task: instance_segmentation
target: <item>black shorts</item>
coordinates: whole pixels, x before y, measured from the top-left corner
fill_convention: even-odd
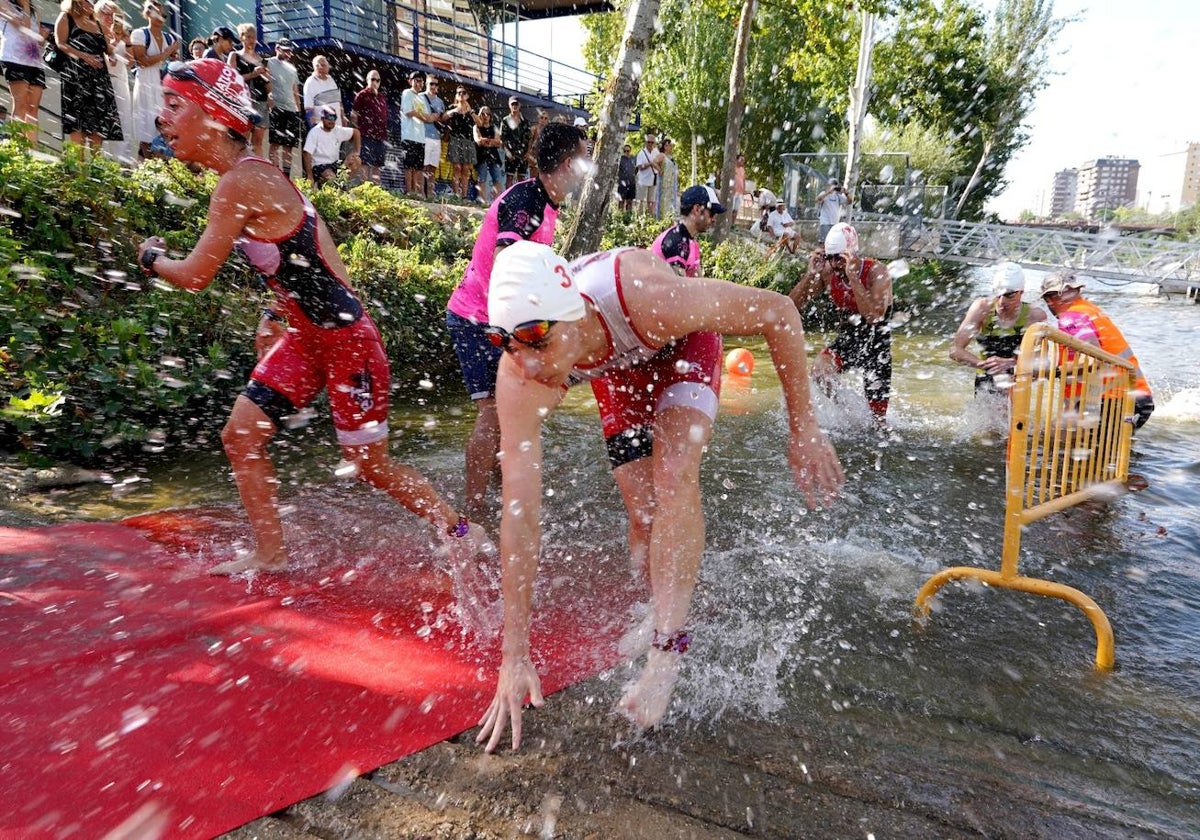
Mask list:
[[[892,367],[893,363],[892,354],[891,327],[885,322],[880,324],[843,324],[827,351],[836,354],[840,361],[840,369],[857,368],[863,372],[864,390],[869,401],[880,401],[889,399],[891,394]]]
[[[42,68],[11,62],[3,62],[3,70],[5,79],[10,83],[17,82],[24,82],[36,87],[46,88],[45,74]]]
[[[405,169],[424,170],[425,145],[423,141],[419,142],[415,141],[404,140],[401,144],[401,156]]]
[[[312,179],[315,184],[320,184],[322,180],[322,176],[327,172],[336,175],[339,170],[339,163],[329,163],[327,164],[315,164],[312,168]]]
[[[507,175],[520,176],[524,176],[528,171],[528,164],[526,160],[523,156],[519,157],[510,152],[506,156],[504,163],[504,168]]]
[[[269,141],[271,145],[281,146],[289,148],[297,145],[301,134],[302,126],[302,117],[298,111],[289,111],[277,108],[271,111],[269,123]]]
[[[381,139],[362,137],[360,141],[360,157],[363,164],[372,167],[382,167],[386,161],[386,146],[385,141]]]

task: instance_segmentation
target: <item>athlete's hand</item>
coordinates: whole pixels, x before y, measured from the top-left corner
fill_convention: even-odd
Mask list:
[[[545,704],[537,671],[527,656],[511,660],[506,656],[498,673],[497,690],[490,707],[480,721],[481,729],[476,738],[476,744],[487,742],[484,750],[489,753],[494,752],[510,722],[512,730],[511,746],[514,751],[519,750],[522,733],[522,709],[527,698],[531,706],[539,708]]]
[[[260,321],[255,334],[255,341],[256,359],[261,360],[286,333],[287,328],[285,324],[278,320],[269,319],[264,317]]]
[[[1016,360],[1013,358],[1007,358],[992,356],[987,358],[983,362],[983,371],[992,376],[999,373],[1008,373],[1014,371]]]
[[[803,493],[807,507],[813,509],[819,506],[829,507],[844,482],[844,475],[835,451],[822,432],[814,424],[805,431],[794,431],[791,436],[788,455],[796,483]]]
[[[862,258],[856,253],[847,251],[845,259],[845,276],[851,280],[857,280],[861,278],[862,262]]]
[[[827,262],[823,250],[814,250],[809,257],[808,269],[811,273],[820,274],[824,272],[827,268]]]

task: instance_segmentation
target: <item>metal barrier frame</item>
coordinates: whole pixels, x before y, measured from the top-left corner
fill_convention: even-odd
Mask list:
[[[1112,626],[1101,608],[1085,593],[1060,583],[1017,574],[1022,529],[1028,524],[1091,499],[1108,499],[1123,490],[1128,479],[1129,456],[1132,442],[1135,377],[1133,364],[1043,323],[1030,328],[1023,339],[1014,375],[1006,479],[1006,512],[1000,570],[953,566],[934,575],[921,588],[915,600],[915,617],[924,623],[930,615],[930,601],[947,582],[971,578],[990,586],[1061,599],[1078,606],[1092,623],[1097,637],[1096,668],[1108,671],[1115,661]]]

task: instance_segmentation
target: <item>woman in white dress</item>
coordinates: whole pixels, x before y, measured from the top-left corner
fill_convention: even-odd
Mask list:
[[[129,32],[124,17],[114,0],[99,0],[94,7],[94,16],[111,48],[107,62],[122,131],[123,140],[104,140],[103,147],[106,154],[122,163],[131,165],[136,162],[133,150],[132,98],[129,81],[128,67],[130,62],[128,50]]]
[[[657,217],[665,219],[673,219],[679,212],[679,190],[678,167],[672,155],[674,147],[674,141],[669,139],[663,139],[659,159],[660,173],[658,181],[659,198],[657,206]]]
[[[157,0],[147,0],[141,9],[148,25],[134,31],[131,37],[130,49],[137,72],[133,90],[133,136],[139,156],[146,157],[151,143],[158,132],[154,123],[164,104],[161,74],[167,63],[178,58],[181,43],[180,38],[164,28],[165,18],[162,6]]]

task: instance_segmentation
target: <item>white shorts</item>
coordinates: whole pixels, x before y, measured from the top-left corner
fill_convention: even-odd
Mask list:
[[[425,142],[424,165],[428,167],[440,167],[442,150],[442,142],[440,138],[436,139],[426,138]]]

